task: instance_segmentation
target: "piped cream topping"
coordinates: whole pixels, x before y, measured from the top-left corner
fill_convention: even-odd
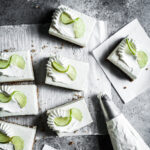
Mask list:
[[[59,56],[61,55],[57,55],[55,56],[51,56],[50,55],[49,60],[47,64],[47,75],[52,78],[53,81],[56,82],[60,82],[66,84],[70,84],[72,82],[70,78],[68,77],[66,73],[61,73],[55,70],[52,65],[52,62],[55,61],[57,62],[65,68],[67,68],[69,64],[68,60],[66,58]]]
[[[73,24],[66,24],[68,25],[63,24],[60,20],[60,16],[62,12],[64,12],[68,14],[69,14],[72,19],[75,19],[80,16],[77,16],[69,7],[63,6],[58,7],[60,8],[56,8],[58,9],[54,12],[52,20],[52,25],[59,33],[69,37],[73,38],[75,37],[73,29]]]
[[[53,130],[57,132],[71,132],[75,131],[76,128],[80,122],[77,120],[73,118],[72,119],[70,123],[68,125],[64,126],[57,126],[54,121],[55,118],[58,117],[68,117],[68,111],[60,109],[56,109],[56,110],[51,111],[48,115],[47,123],[49,127]]]
[[[117,52],[118,57],[119,55],[119,60],[123,62],[132,72],[133,70],[133,68],[138,66],[136,59],[136,56],[135,56],[131,54],[130,55],[130,51],[126,42],[126,39],[130,37],[125,38],[124,41],[123,39],[119,45]]]
[[[21,109],[17,101],[12,97],[12,100],[7,103],[1,103],[0,101],[0,111],[13,112],[20,112],[24,110],[22,109]],[[14,90],[14,89],[6,85],[2,85],[0,88],[0,92],[7,94],[5,95],[10,95]]]

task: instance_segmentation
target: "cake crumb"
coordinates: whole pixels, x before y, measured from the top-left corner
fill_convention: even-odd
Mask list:
[[[147,70],[148,70],[148,68],[144,69]]]
[[[126,86],[122,88],[124,89],[128,88],[126,87]]]
[[[71,142],[68,143],[68,145],[73,145],[75,143],[71,141]]]
[[[48,47],[49,46],[44,45],[43,47],[42,45],[42,49],[44,49]]]
[[[32,49],[31,52],[33,52],[33,53],[37,51],[34,49]]]
[[[34,47],[33,43],[31,46],[32,47]]]

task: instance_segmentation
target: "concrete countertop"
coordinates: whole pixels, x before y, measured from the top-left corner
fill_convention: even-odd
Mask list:
[[[108,34],[109,36],[119,29],[119,28],[123,26],[135,18],[139,18],[138,19],[150,37],[150,12],[149,14],[150,6],[150,0],[14,0],[8,1],[4,0],[0,0],[0,25],[36,24],[37,23],[46,23],[50,22],[52,13],[55,8],[61,4],[67,5],[77,10],[86,14],[98,18],[96,19],[106,20],[108,25]],[[122,103],[119,97],[113,89],[113,98],[118,107],[120,107],[125,115],[131,123],[139,132],[143,137],[146,142],[150,145],[150,140],[149,142],[150,135],[149,128],[144,128],[144,132],[141,126],[148,126],[150,125],[145,124],[145,120],[150,119],[145,117],[148,112],[143,110],[150,110],[150,108],[148,109],[146,104],[149,103],[150,89],[148,93],[148,91],[129,103],[125,105]],[[77,147],[80,145],[84,149],[89,150],[96,149],[107,150],[107,149],[111,150],[112,149],[109,137],[107,136],[86,136],[78,138],[78,137],[62,139],[55,138],[55,141],[62,143],[64,148],[69,149],[82,149]],[[41,149],[39,140],[35,147],[36,150]],[[52,142],[53,139],[48,139]]]

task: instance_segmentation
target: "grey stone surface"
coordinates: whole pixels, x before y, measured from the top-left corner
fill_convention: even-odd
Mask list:
[[[45,23],[50,22],[52,13],[54,8],[61,4],[67,5],[88,15],[95,17],[98,19],[102,19],[107,20],[108,24],[108,34],[111,35],[121,27],[135,18],[137,18],[145,29],[149,36],[150,34],[150,0],[14,0],[8,1],[4,0],[0,0],[0,25],[17,24]],[[113,89],[113,98],[115,102],[123,111],[125,115],[131,123],[139,132],[150,146],[150,133],[149,124],[145,124],[145,120],[150,120],[149,113],[150,115],[150,109],[148,104],[150,95],[150,90],[140,96],[131,102],[125,105],[120,101],[120,99]],[[82,150],[82,149],[89,150],[96,149],[109,150],[113,149],[111,147],[109,138],[104,136],[92,136],[88,137],[71,137],[59,139],[56,137],[51,137],[48,139],[44,140],[45,143],[62,144],[65,149],[77,149]],[[43,141],[38,140],[36,144],[35,148],[40,150]],[[75,144],[72,145],[68,148],[68,142],[73,141]],[[95,147],[94,147],[96,143],[100,145]],[[80,144],[80,147],[76,146]]]

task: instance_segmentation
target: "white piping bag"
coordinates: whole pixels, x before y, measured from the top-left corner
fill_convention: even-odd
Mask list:
[[[105,118],[108,131],[109,135],[111,139],[112,145],[114,150],[150,150],[150,149],[146,143],[145,143],[141,137],[128,121],[120,111],[110,98],[105,94],[100,93],[98,96],[98,98],[100,102],[101,108],[103,112]]]

